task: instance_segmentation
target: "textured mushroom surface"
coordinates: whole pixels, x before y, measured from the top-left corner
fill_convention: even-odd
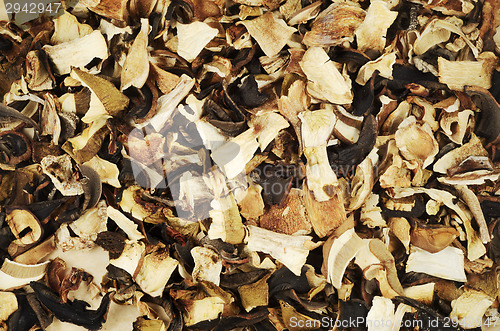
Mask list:
[[[94,0],[62,1],[36,8],[41,15],[23,21],[25,8],[6,0],[7,17],[0,8],[0,308],[0,330],[122,330],[157,331],[206,330],[362,330],[377,331],[496,330],[500,329],[500,2],[496,0]]]

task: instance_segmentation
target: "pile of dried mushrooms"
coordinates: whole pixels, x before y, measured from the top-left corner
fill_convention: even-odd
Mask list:
[[[500,2],[496,0],[357,0],[349,1],[271,0],[84,0],[63,2],[59,15],[45,15],[18,27],[15,22],[0,21],[0,229],[0,330],[320,330],[500,330],[500,253]]]

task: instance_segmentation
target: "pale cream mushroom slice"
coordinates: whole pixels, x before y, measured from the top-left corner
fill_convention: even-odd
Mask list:
[[[133,86],[139,89],[145,84],[149,74],[149,63],[147,45],[148,47],[148,40],[149,26],[148,19],[144,18],[141,21],[141,28],[129,50],[122,69],[121,76],[121,85],[120,90],[125,90],[130,87]]]
[[[43,229],[37,218],[30,211],[23,209],[14,209],[6,215],[5,220],[16,239],[11,242],[8,248],[9,254],[14,257],[25,251],[42,239]]]
[[[47,54],[54,65],[54,69],[56,73],[62,75],[70,73],[72,67],[80,68],[84,67],[96,58],[100,59],[102,61],[108,58],[108,47],[106,41],[100,31],[93,31],[92,33],[76,39],[53,46],[49,45],[42,46],[42,48]],[[93,69],[91,73],[98,73],[100,69]]]
[[[358,46],[358,50],[363,51],[371,50],[375,51],[382,52],[386,44],[386,37],[388,28],[392,25],[398,14],[396,11],[391,11],[386,1],[375,0],[371,2],[364,20],[355,32],[357,42]]]
[[[75,39],[83,37],[93,32],[93,30],[91,26],[87,24],[83,24],[78,22],[77,17],[66,11],[62,15],[54,19],[54,32],[52,35],[50,40],[51,44],[55,45],[71,41]]]
[[[83,194],[84,192],[82,184],[79,180],[78,173],[74,171],[70,156],[66,155],[56,156],[50,155],[43,158],[41,162],[41,166],[44,173],[49,177],[56,188],[65,196],[71,196]]]
[[[266,56],[271,57],[279,53],[291,38],[293,34],[297,31],[296,29],[287,25],[286,22],[281,19],[275,17],[271,12],[268,12],[252,20],[247,20],[241,22],[246,28],[250,34],[257,42]]]
[[[193,279],[195,282],[204,281],[208,281],[213,283],[218,286],[220,283],[220,276],[222,269],[222,260],[220,256],[214,251],[212,249],[200,246],[198,246],[191,249],[191,254],[193,258],[195,265],[192,274]]]
[[[365,244],[356,254],[355,262],[363,271],[363,275],[367,280],[376,279],[378,282],[380,291],[385,298],[393,299],[396,296],[403,295],[403,289],[397,275],[394,258],[385,245],[380,239],[364,239]]]
[[[153,297],[161,296],[166,285],[179,263],[176,259],[170,257],[166,248],[159,248],[145,256],[141,267],[135,279],[135,280],[142,290]]]
[[[414,116],[410,116],[400,124],[395,134],[395,138],[396,144],[403,156],[409,161],[416,160],[425,168],[433,162],[435,156],[439,151],[439,146],[430,127],[427,123],[419,124]]]
[[[481,87],[487,89],[491,88],[492,84],[492,75],[498,59],[492,52],[486,52],[479,55],[478,61],[449,61],[441,57],[438,58],[439,80],[442,83],[446,84],[450,89],[455,90],[462,91],[466,85],[471,85]]]
[[[92,159],[82,164],[91,168],[96,171],[99,175],[102,182],[110,185],[117,188],[121,187],[118,177],[119,177],[119,170],[116,164],[110,162],[104,159],[103,159],[96,155]]]
[[[450,317],[453,321],[457,321],[460,326],[466,329],[471,329],[483,326],[483,317],[487,309],[494,303],[495,299],[491,297],[484,292],[466,288],[464,293],[457,299],[451,302],[452,312],[450,313]]]
[[[122,269],[129,273],[133,277],[137,277],[143,263],[146,252],[146,247],[144,243],[140,241],[136,241],[126,240],[124,248],[121,254],[118,258],[109,260],[109,264]]]
[[[472,133],[469,141],[463,145],[447,153],[435,162],[433,169],[436,173],[446,174],[447,170],[455,167],[471,156],[488,156],[488,152],[486,150],[483,146],[480,140],[476,135]]]
[[[302,267],[305,263],[310,250],[311,250],[317,247],[322,243],[314,243],[311,236],[294,236],[277,233],[257,227],[249,224],[247,227],[248,234],[244,241],[247,243],[247,248],[251,251],[263,252],[269,254],[274,258],[282,263],[291,271],[296,275],[300,275]]]
[[[2,291],[15,289],[23,287],[29,284],[30,282],[40,280],[45,276],[47,267],[50,261],[32,265],[28,265],[15,262],[10,260],[6,258],[3,263],[0,269],[0,289]]]
[[[469,123],[471,118],[475,114],[470,110],[462,110],[464,111],[446,112],[446,111],[442,113],[439,123],[441,128],[446,135],[450,138],[450,140],[460,145],[462,145],[465,136],[469,127]]]
[[[464,254],[460,249],[449,246],[444,249],[436,253],[431,253],[416,247],[412,247],[406,266],[406,272],[419,272],[440,278],[450,280],[461,282],[466,282],[467,280],[464,267]]]
[[[177,23],[176,25],[178,40],[178,54],[189,62],[192,62],[200,53],[203,49],[218,33],[218,29],[214,28],[203,22],[196,21],[188,24]]]
[[[347,230],[337,238],[333,237],[328,239],[327,243],[325,243],[323,250],[324,259],[323,266],[326,270],[327,279],[335,288],[339,289],[342,285],[342,279],[346,269],[351,260],[355,257],[358,251],[365,246],[365,242],[356,234],[354,229]],[[331,245],[327,244],[331,241]]]
[[[310,47],[305,53],[299,64],[303,71],[306,75],[308,80],[307,87],[307,92],[313,97],[320,100],[324,100],[336,104],[350,104],[353,99],[353,94],[351,90],[351,81],[343,76],[337,68],[334,62],[332,62],[326,52],[320,47]]]
[[[18,310],[19,306],[18,307],[18,302],[16,296],[13,292],[0,292],[0,327],[1,329],[3,323],[7,321],[7,320],[11,314]]]

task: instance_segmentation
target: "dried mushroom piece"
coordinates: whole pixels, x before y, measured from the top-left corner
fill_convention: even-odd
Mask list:
[[[93,31],[93,32],[85,36],[52,46],[50,45],[46,45],[42,48],[47,54],[54,65],[54,72],[60,75],[71,73],[71,67],[83,68],[96,58],[100,59],[102,61],[108,58],[109,54],[107,44],[101,32],[97,31]],[[95,69],[91,72],[96,73],[101,70]]]

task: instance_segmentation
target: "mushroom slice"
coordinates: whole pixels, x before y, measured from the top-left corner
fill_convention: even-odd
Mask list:
[[[31,265],[27,265],[15,262],[12,261],[6,258],[3,263],[0,269],[0,290],[4,291],[13,289],[20,288],[29,284],[33,281],[36,281],[43,278],[46,272],[47,267],[50,262],[51,261],[47,261],[39,264]]]
[[[394,304],[390,299],[385,297],[375,296],[372,301],[372,306],[369,311],[366,318],[367,331],[372,331],[391,330],[395,320],[395,308]]]
[[[301,274],[301,270],[306,261],[309,251],[319,246],[322,243],[314,243],[311,236],[293,236],[277,233],[251,225],[247,225],[248,234],[245,240],[247,243],[247,248],[251,251],[256,251],[269,254],[274,258],[282,263],[291,271],[298,276]]]
[[[244,198],[238,200],[238,205],[240,209],[240,213],[245,219],[249,220],[253,219],[257,219],[264,214],[264,209],[265,207],[261,192],[263,187],[250,181],[249,186],[244,194]],[[262,226],[262,217],[260,220]],[[265,228],[267,227],[261,226]]]
[[[116,164],[110,162],[104,159],[102,159],[96,155],[92,159],[82,164],[89,167],[96,171],[103,183],[105,183],[117,188],[121,187],[118,177],[119,177],[119,170]]]
[[[64,11],[64,14],[58,17],[53,20],[54,24],[54,32],[50,39],[51,44],[55,45],[71,41],[75,39],[83,37],[93,32],[91,25],[79,23],[76,17],[68,12]]]
[[[434,172],[446,174],[448,169],[454,168],[460,164],[470,156],[488,156],[488,153],[477,136],[471,132],[471,137],[468,143],[449,152],[436,161],[433,167]]]
[[[235,198],[233,194],[228,188],[223,175],[220,171],[211,173],[209,179],[209,185],[212,189],[214,198],[211,203],[212,210],[209,211],[209,214],[212,219],[212,223],[208,232],[210,239],[215,239],[219,238],[228,243],[233,244],[238,244],[242,242],[245,236],[245,231]]]
[[[222,269],[222,260],[218,254],[211,249],[204,247],[198,246],[191,249],[191,254],[193,258],[195,265],[192,274],[193,280],[197,282],[202,281],[208,281],[213,283],[219,287],[220,281],[220,276]]]
[[[106,41],[100,31],[95,31],[87,35],[68,42],[62,43],[54,46],[48,45],[43,46],[42,48],[47,54],[54,65],[54,69],[57,74],[62,75],[70,73],[72,67],[81,68],[79,67],[84,67],[96,58],[100,59],[101,61],[108,58],[108,49]],[[97,73],[101,70],[91,70],[92,73]]]
[[[455,204],[456,197],[450,193],[446,191],[436,189],[416,188],[408,188],[404,189],[396,189],[395,197],[403,197],[412,195],[416,193],[425,193],[434,200],[442,203],[447,207],[454,211],[458,217],[459,222],[464,224],[467,236],[467,257],[471,262],[479,258],[486,253],[486,248],[478,237],[472,226],[471,221],[472,218],[469,211],[464,208],[463,203]]]
[[[359,7],[359,5],[352,2],[340,3],[335,2],[319,14],[312,24],[311,31],[306,32],[302,42],[308,46],[332,46],[343,45],[347,42],[353,42],[355,30],[361,25],[366,15],[365,11]]]
[[[54,156],[50,155],[43,158],[41,162],[41,166],[43,171],[52,181],[55,187],[65,196],[71,196],[83,194],[84,192],[82,184],[78,178],[78,172],[74,171],[72,165],[70,156],[68,155]]]
[[[136,281],[143,291],[154,297],[162,295],[164,289],[171,275],[175,270],[179,262],[168,255],[168,249],[161,248],[145,256],[143,263],[139,272],[135,278]]]
[[[11,292],[0,292],[0,325],[8,319],[11,314],[18,310],[19,306],[18,307],[18,302],[15,294]]]
[[[225,304],[224,300],[219,297],[207,297],[203,299],[193,300],[184,300],[188,302],[183,302],[185,311],[184,316],[184,322],[186,327],[189,327],[198,323],[209,320],[214,320],[218,318],[220,314],[224,311]]]
[[[483,324],[483,317],[489,307],[494,303],[495,299],[484,293],[484,292],[466,288],[464,293],[457,299],[451,302],[452,310],[450,317],[453,321],[457,321],[460,326],[466,329],[471,329],[481,327]]]
[[[406,272],[419,272],[440,278],[461,282],[466,282],[467,278],[465,274],[464,265],[464,254],[460,249],[449,246],[436,253],[431,253],[425,250],[413,246],[406,265]]]
[[[390,10],[388,4],[384,1],[377,0],[371,2],[364,20],[355,32],[357,42],[358,46],[358,50],[365,52],[367,50],[372,50],[382,52],[386,44],[386,37],[387,31],[397,17],[398,13]]]
[[[451,112],[442,112],[441,118],[439,122],[441,127],[443,131],[450,139],[452,141],[460,145],[462,145],[463,140],[468,128],[468,124],[470,119],[475,114],[470,110],[465,110],[458,112],[459,111]]]
[[[30,211],[22,209],[14,209],[7,215],[5,219],[12,233],[16,238],[16,240],[12,241],[8,249],[10,255],[14,256],[18,255],[37,242],[42,238],[43,230],[39,221]]]
[[[379,194],[375,194],[371,191],[369,195],[365,200],[361,208],[360,221],[365,225],[371,228],[378,227],[386,227],[387,225],[385,220],[382,216],[382,209],[378,206],[380,198]]]
[[[141,129],[150,124],[156,132],[160,132],[172,119],[179,104],[188,94],[195,84],[195,79],[183,74],[174,89],[168,93],[158,98],[157,103],[157,112],[149,121],[136,125],[136,129]]]
[[[484,244],[488,243],[491,240],[488,229],[488,225],[486,221],[478,199],[475,193],[471,190],[465,185],[456,185],[455,187],[459,193],[461,198],[465,201],[473,215],[479,227],[480,238]]]
[[[203,49],[218,33],[218,29],[210,27],[209,25],[203,22],[196,21],[189,24],[184,24],[178,23],[176,24],[178,40],[178,54],[191,63],[200,53]]]
[[[430,225],[423,226],[417,223],[415,227],[412,229],[411,236],[411,241],[412,245],[420,248],[430,253],[436,253],[448,247],[459,234],[457,230],[453,227],[449,226],[444,226],[438,225],[434,226]]]
[[[44,95],[45,103],[41,113],[40,123],[42,127],[41,135],[52,135],[52,141],[54,145],[58,145],[61,133],[61,121],[58,115],[58,110],[59,106],[57,102],[57,98],[50,93],[47,93]]]
[[[418,36],[413,45],[413,50],[416,55],[421,55],[431,48],[441,43],[449,40],[451,36],[451,31],[440,24],[440,20],[436,18],[432,20],[427,24],[422,32]]]
[[[395,134],[396,145],[400,150],[401,154],[408,160],[416,160],[425,168],[433,162],[435,156],[439,151],[439,147],[437,142],[429,125],[425,123],[422,125],[417,123],[415,116],[410,116],[400,124]]]
[[[440,182],[449,185],[481,185],[488,181],[492,181],[493,182],[497,181],[500,177],[500,173],[494,171],[488,170],[476,170],[478,171],[473,171],[455,175],[450,177],[439,177],[438,180]]]
[[[351,196],[349,201],[348,210],[356,210],[362,206],[368,197],[371,193],[375,182],[374,173],[374,167],[378,161],[378,148],[374,148],[370,153],[356,168],[356,172],[354,177],[351,183]]]
[[[263,277],[259,280],[254,283],[245,285],[238,287],[238,292],[241,298],[241,303],[247,312],[251,311],[254,308],[262,306],[268,306],[269,300],[269,286],[267,282],[268,278],[272,275],[269,273]]]
[[[85,240],[96,241],[98,234],[102,232],[107,231],[107,223],[108,217],[106,209],[106,205],[104,201],[100,201],[97,206],[89,209],[81,216],[75,221],[70,224],[69,226],[73,232],[81,238]]]
[[[384,54],[377,59],[366,63],[360,68],[356,79],[356,83],[363,86],[369,81],[375,71],[378,71],[380,76],[385,78],[392,79],[392,71],[393,66],[396,62],[396,52]]]
[[[26,81],[27,79],[29,89],[36,91],[40,91],[52,89],[54,86],[53,76],[52,78],[40,57],[40,50],[34,50],[29,52],[26,56]]]
[[[228,179],[232,179],[234,178],[243,172],[247,164],[253,157],[259,146],[254,129],[249,129],[226,142],[219,147],[212,151],[211,156],[214,161],[222,170]]]
[[[272,231],[289,235],[305,235],[311,233],[311,224],[309,219],[307,218],[305,204],[302,190],[294,188],[292,188],[289,193],[286,199],[282,204],[276,205],[272,205],[259,219],[259,223],[260,227]]]
[[[148,43],[149,24],[148,19],[144,18],[141,21],[141,28],[130,48],[122,68],[121,77],[121,85],[120,90],[124,90],[132,86],[137,87],[139,90],[145,84],[149,74],[149,64],[147,47]]]
[[[445,84],[452,90],[462,91],[466,85],[471,85],[481,87],[487,89],[491,88],[493,71],[497,62],[497,58],[492,52],[486,52],[479,55],[483,59],[478,58],[478,61],[449,61],[441,57],[438,58],[439,80],[440,82]]]
[[[338,106],[334,108],[334,113],[337,118],[334,125],[333,130],[333,135],[343,142],[350,144],[353,144],[357,142],[359,138],[360,132],[363,122],[363,116],[355,116],[347,112],[344,107]]]
[[[145,238],[137,229],[137,225],[117,209],[111,206],[107,206],[107,214],[118,226],[121,229],[126,233],[130,240],[139,240]]]
[[[431,305],[433,301],[434,297],[435,287],[435,283],[426,283],[428,284],[417,285],[405,288],[404,289],[404,294],[405,296],[418,301],[422,303],[427,305]]]
[[[260,112],[254,117],[253,117],[250,123],[250,127],[254,129],[259,145],[261,151],[264,151],[269,144],[277,137],[279,132],[284,129],[289,127],[289,123],[280,115],[274,112],[268,112],[260,113]]]
[[[309,188],[307,180],[303,185],[303,191],[306,211],[315,233],[321,238],[325,237],[329,235],[338,228],[346,221],[347,217],[344,205],[343,197],[338,187],[329,187],[325,192],[328,196],[328,200],[323,201],[319,201],[313,191]],[[325,217],[325,215],[329,215],[329,217]]]
[[[389,219],[389,226],[390,230],[399,240],[404,246],[408,255],[410,251],[410,233],[411,227],[409,223],[406,218],[402,217],[393,217]]]
[[[352,228],[347,230],[337,238],[332,237],[328,239],[323,248],[324,260],[322,269],[326,269],[327,273],[327,279],[335,288],[339,289],[342,285],[342,278],[349,263],[356,255],[361,248],[365,246],[365,242],[356,234],[354,229]]]
[[[124,248],[120,256],[116,259],[110,259],[110,264],[114,266],[122,269],[129,273],[132,277],[136,277],[141,268],[145,254],[145,244],[142,242],[126,240]]]
[[[325,100],[335,104],[352,104],[353,96],[351,89],[351,82],[346,80],[341,74],[335,65],[330,59],[326,52],[320,47],[310,47],[305,53],[299,64],[308,79],[307,88],[308,93],[313,97],[320,100]]]
[[[71,71],[71,77],[81,82],[83,86],[88,87],[101,103],[108,115],[114,116],[129,106],[129,99],[123,94],[109,81],[105,79],[88,73],[77,68],[73,68]],[[83,121],[88,123],[91,121]],[[93,110],[90,108],[89,112]]]
[[[286,22],[281,19],[276,19],[271,12],[269,12],[252,20],[247,20],[241,22],[246,28],[250,34],[257,42],[266,56],[271,57],[279,53],[291,38],[292,36],[297,30],[287,25]]]
[[[380,239],[364,239],[365,245],[357,252],[355,262],[363,271],[365,279],[370,280],[375,278],[378,281],[380,290],[383,296],[390,299],[403,294],[403,289],[398,278],[394,258],[385,245]]]

